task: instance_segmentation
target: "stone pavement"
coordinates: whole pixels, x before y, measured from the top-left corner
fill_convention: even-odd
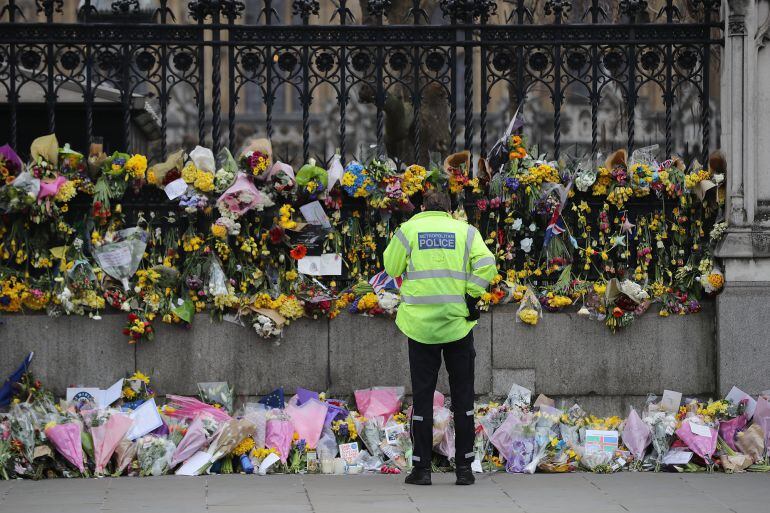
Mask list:
[[[475,487],[458,487],[453,485],[453,474],[434,475],[434,485],[429,487],[404,486],[402,476],[367,475],[359,476],[210,476],[194,478],[119,478],[0,482],[0,513],[20,513],[161,512],[165,513],[232,512],[286,513],[435,512],[483,512],[487,511],[543,513],[557,512],[594,513],[669,513],[691,511],[699,513],[759,513],[770,510],[770,474],[633,474],[596,475],[587,473],[528,476],[499,474],[479,476]]]

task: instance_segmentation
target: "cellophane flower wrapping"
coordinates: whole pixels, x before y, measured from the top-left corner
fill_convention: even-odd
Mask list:
[[[113,475],[120,475],[129,468],[134,459],[137,457],[138,447],[138,440],[132,441],[124,438],[118,445],[115,450],[115,471]]]
[[[654,450],[651,456],[652,461],[657,469],[662,463],[664,455],[668,452],[671,444],[671,440],[676,428],[677,421],[672,413],[663,411],[648,411],[642,419],[646,424],[650,426],[651,434],[651,443]]]
[[[81,437],[82,427],[77,421],[50,426],[45,429],[45,435],[59,453],[82,473],[85,471]]]
[[[736,451],[738,450],[735,443],[736,435],[745,428],[748,422],[747,414],[745,412],[731,419],[723,420],[719,421],[718,431],[719,435],[732,450]]]
[[[212,463],[226,455],[231,453],[235,447],[245,439],[253,434],[256,427],[253,423],[246,419],[243,418],[239,419],[233,419],[223,424],[213,439],[207,452],[212,455],[211,460]]]
[[[219,405],[226,409],[228,413],[233,411],[234,394],[232,387],[229,386],[227,382],[204,382],[202,383],[197,383],[199,395],[203,401],[209,404]]]
[[[317,399],[311,399],[304,402],[300,406],[291,403],[286,406],[286,412],[289,416],[296,432],[298,433],[300,438],[305,440],[308,448],[315,449],[317,445],[323,429],[328,409],[326,405]]]
[[[222,214],[236,218],[253,209],[260,211],[275,205],[268,195],[257,189],[249,177],[243,173],[238,173],[234,183],[221,195],[217,201],[217,206]]]
[[[113,242],[103,244],[92,248],[92,254],[103,271],[123,284],[125,290],[129,290],[129,280],[136,272],[144,254],[149,236],[146,231],[138,227],[133,227],[119,231]]]
[[[434,403],[433,420],[433,446],[435,451],[449,458],[455,457],[455,436],[452,413],[449,409],[443,406],[436,407]]]
[[[247,419],[255,424],[255,431],[253,435],[255,446],[255,448],[260,449],[265,447],[267,415],[268,411],[265,405],[258,403],[248,403],[243,406],[242,417]]]
[[[188,428],[187,432],[175,449],[170,464],[172,468],[185,461],[196,453],[205,449],[208,445],[211,439],[219,428],[219,423],[209,412],[200,412],[194,419]]]
[[[106,466],[109,462],[116,448],[133,424],[133,420],[128,416],[116,411],[109,411],[107,420],[97,425],[92,425],[91,430],[91,434],[93,439],[95,471],[100,474],[104,472]]]
[[[738,450],[751,458],[753,462],[758,462],[764,458],[765,450],[765,444],[764,440],[765,434],[761,427],[755,423],[737,434],[735,443]]]
[[[176,447],[171,441],[165,438],[152,435],[148,435],[137,440],[138,447],[137,456],[140,468],[140,474],[143,476],[160,476],[168,472],[170,468],[170,464]]]
[[[719,437],[717,429],[707,426],[711,436],[704,436],[694,433],[691,427],[691,422],[695,422],[697,418],[690,418],[682,423],[675,433],[679,439],[683,441],[692,452],[702,458],[708,464],[712,464],[714,452],[716,451],[717,443]]]
[[[35,445],[35,417],[33,412],[28,403],[20,403],[12,405],[9,414],[11,430],[11,436],[22,443],[23,453],[28,462],[32,462]]]
[[[225,422],[231,420],[230,415],[224,410],[217,408],[191,397],[172,395],[166,395],[170,407],[167,412],[167,416],[178,418],[194,419],[200,413],[209,413],[213,418],[219,422]]]
[[[764,444],[766,448],[770,446],[770,402],[765,397],[760,396],[757,402],[752,420],[752,423],[759,426],[762,430],[764,434]]]
[[[531,288],[527,287],[522,300],[517,311],[515,322],[528,324],[532,325],[536,325],[538,321],[542,318],[542,305]]]
[[[382,417],[385,421],[399,411],[404,393],[404,387],[373,387],[375,388],[356,390],[354,394],[357,406],[360,413],[367,418]]]
[[[513,473],[524,473],[527,467],[532,461],[535,454],[537,445],[535,435],[536,421],[533,414],[516,411],[511,411],[503,423],[493,434],[490,441],[504,459],[506,471]]]
[[[633,455],[636,461],[640,461],[644,458],[644,453],[647,447],[651,442],[652,434],[650,426],[642,421],[636,410],[632,408],[624,424],[622,432],[622,440],[625,445]]]
[[[266,428],[265,447],[275,449],[278,453],[282,463],[286,463],[292,443],[294,429],[290,419],[285,413],[280,410],[274,409],[267,415]]]

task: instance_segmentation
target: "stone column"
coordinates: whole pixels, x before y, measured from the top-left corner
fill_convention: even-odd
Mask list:
[[[770,389],[770,293],[770,48],[764,48],[770,28],[770,2],[766,0],[729,0],[723,6],[725,26],[725,42],[721,75],[722,146],[728,162],[726,208],[727,233],[716,253],[722,260],[726,281],[725,289],[717,301],[718,386],[723,394],[734,384],[752,393]]]

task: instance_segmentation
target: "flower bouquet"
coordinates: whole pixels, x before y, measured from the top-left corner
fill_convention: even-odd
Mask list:
[[[137,459],[139,463],[140,471],[140,476],[160,476],[167,473],[171,468],[170,464],[176,448],[172,442],[166,438],[152,435],[148,435],[139,439],[138,442]]]

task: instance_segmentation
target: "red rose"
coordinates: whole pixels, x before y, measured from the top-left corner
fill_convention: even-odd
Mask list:
[[[283,229],[275,225],[269,232],[270,240],[272,244],[278,244],[283,237],[284,233]]]
[[[138,319],[138,316],[136,314],[132,313],[131,312],[128,316],[128,318],[129,322],[133,322]]]

